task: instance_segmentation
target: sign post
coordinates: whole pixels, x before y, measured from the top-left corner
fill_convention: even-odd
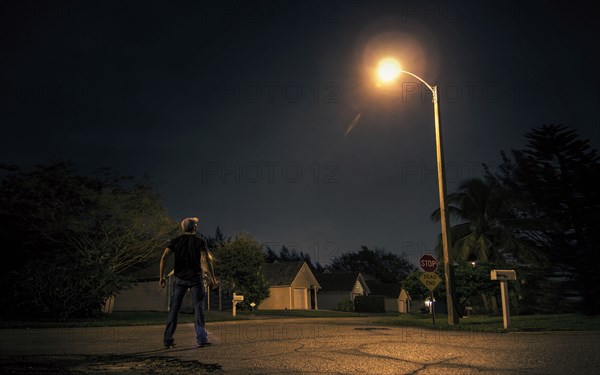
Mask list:
[[[508,329],[510,325],[510,309],[509,300],[508,285],[508,281],[516,280],[516,272],[513,270],[491,270],[490,275],[491,280],[495,280],[500,281],[503,316],[504,329]]]
[[[431,291],[431,305],[432,321],[432,325],[435,325],[435,301],[433,291]]]
[[[421,257],[419,263],[420,267],[425,271],[420,277],[419,279],[431,292],[431,298],[430,305],[432,317],[432,324],[435,325],[435,301],[433,292],[436,287],[441,283],[441,279],[435,272],[437,269],[437,262],[436,258],[430,255],[426,254]]]

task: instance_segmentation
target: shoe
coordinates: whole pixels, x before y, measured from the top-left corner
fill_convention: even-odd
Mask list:
[[[173,341],[172,343],[165,343],[164,346],[166,349],[170,349],[171,348],[176,347],[176,345]]]
[[[208,346],[211,346],[212,344],[213,343],[208,341],[203,343],[199,343],[196,345],[200,348]]]

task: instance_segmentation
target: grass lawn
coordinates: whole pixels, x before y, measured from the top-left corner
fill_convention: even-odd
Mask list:
[[[67,321],[59,321],[48,319],[24,320],[6,320],[0,321],[0,329],[13,328],[57,328],[80,327],[102,327],[125,326],[148,325],[164,325],[166,321],[167,312],[147,312],[149,311],[137,312],[132,311],[130,312],[115,312],[110,315],[94,318],[78,319],[74,319]],[[212,322],[257,319],[290,318],[296,317],[301,318],[338,317],[342,318],[347,317],[374,316],[396,316],[396,314],[371,314],[325,310],[272,310],[240,311],[238,310],[236,318],[232,317],[231,311],[226,312],[210,311],[206,312],[206,318],[207,322]],[[193,323],[194,315],[190,314],[180,313],[179,320],[180,323]]]
[[[375,314],[358,313],[352,312],[347,312],[328,310],[257,310],[252,312],[239,312],[238,310],[238,315],[253,315],[257,317],[307,317],[305,318],[314,317],[350,317],[371,316]]]
[[[509,332],[562,331],[600,331],[600,316],[586,316],[578,314],[550,314],[548,315],[535,315],[511,316],[511,324],[507,331]],[[461,318],[459,325],[450,326],[447,322],[447,316],[444,314],[437,314],[435,325],[432,325],[432,320],[430,315],[426,314],[402,314],[394,317],[379,319],[374,323],[404,326],[411,326],[442,330],[457,330],[487,332],[505,332],[503,325],[503,320],[501,316],[473,316],[469,318]]]
[[[38,328],[93,327],[131,326],[146,325],[164,325],[166,322],[167,312],[150,312],[152,311],[136,312],[132,311],[130,312],[115,312],[111,314],[96,318],[76,319],[65,321],[59,321],[47,319],[27,320],[4,320],[0,321],[0,329],[13,328]],[[239,314],[237,318],[232,317],[230,312],[222,312],[208,311],[206,314],[206,322],[214,322],[232,320],[245,320],[249,318]],[[194,319],[194,314],[179,313],[179,323],[193,323]]]
[[[0,321],[0,329],[7,328],[55,328],[78,327],[109,327],[128,326],[151,325],[164,325],[167,320],[167,313],[155,311],[119,311],[108,315],[104,315],[97,318],[75,319],[64,321],[60,321],[49,319],[23,320],[4,320]],[[270,310],[242,311],[238,311],[235,318],[231,315],[231,311],[206,311],[206,322],[219,322],[233,320],[263,319],[292,318],[303,318],[346,317],[367,316],[369,315],[350,312],[335,311],[327,310]],[[189,314],[179,313],[179,323],[194,323],[194,314]]]
[[[207,322],[256,319],[283,318],[356,317],[372,317],[372,323],[401,326],[410,326],[441,330],[456,330],[486,332],[504,332],[502,318],[498,316],[473,316],[469,318],[462,318],[459,325],[449,326],[447,322],[447,316],[443,314],[436,314],[436,325],[432,325],[431,315],[425,314],[404,314],[400,315],[396,313],[380,314],[345,312],[326,310],[258,310],[253,312],[245,311],[238,311],[238,316],[233,318],[230,312],[224,312],[210,311],[206,313]],[[42,320],[0,320],[0,329],[13,328],[48,328],[71,327],[101,327],[151,325],[165,325],[167,312],[113,312],[115,313],[97,318],[75,319],[68,321]],[[543,315],[511,316],[511,327],[506,331],[513,332],[540,331],[600,331],[600,316],[590,317],[577,314],[557,314],[555,315]],[[179,319],[179,323],[193,323],[194,315],[181,313]]]

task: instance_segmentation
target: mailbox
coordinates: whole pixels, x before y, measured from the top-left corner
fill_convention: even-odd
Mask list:
[[[491,280],[504,281],[516,280],[516,272],[513,270],[491,270],[490,276]]]
[[[235,293],[233,293],[232,300],[232,305],[233,303],[232,309],[232,313],[233,317],[236,317],[236,306],[238,302],[244,301],[244,296],[242,295],[238,295]]]
[[[491,270],[490,275],[491,280],[500,281],[503,314],[504,328],[507,329],[510,324],[510,312],[508,288],[508,281],[516,280],[516,272],[513,270]]]

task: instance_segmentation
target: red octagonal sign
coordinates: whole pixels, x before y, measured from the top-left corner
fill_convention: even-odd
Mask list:
[[[427,255],[423,255],[420,259],[420,267],[426,272],[435,272],[438,266],[436,258],[430,255],[426,254]]]

